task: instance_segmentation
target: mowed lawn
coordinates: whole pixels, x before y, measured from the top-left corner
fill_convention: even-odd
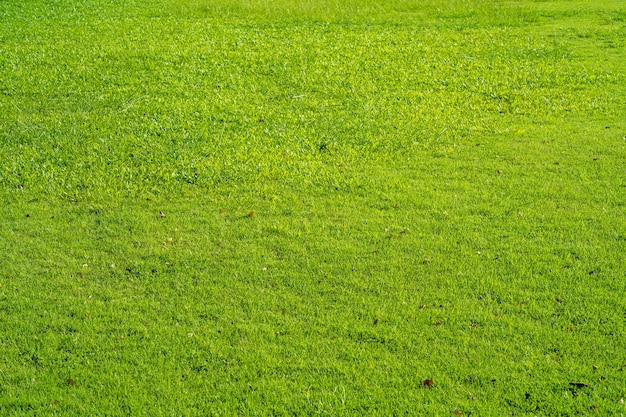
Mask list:
[[[620,416],[626,415],[626,5],[618,0],[559,1],[407,0],[154,0],[121,2],[108,0],[0,0],[0,416],[182,416],[229,415]]]

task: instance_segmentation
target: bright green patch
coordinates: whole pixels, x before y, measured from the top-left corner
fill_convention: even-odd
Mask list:
[[[0,415],[6,415],[545,415],[625,415],[626,409],[626,9],[622,1],[291,1],[7,1],[0,2]]]

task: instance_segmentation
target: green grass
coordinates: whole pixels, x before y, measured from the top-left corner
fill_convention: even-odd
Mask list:
[[[156,0],[135,2],[3,0],[0,9],[0,415],[434,415],[519,416],[626,415],[626,5],[620,1],[366,1]]]

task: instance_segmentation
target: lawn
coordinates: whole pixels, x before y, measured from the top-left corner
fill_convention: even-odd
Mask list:
[[[618,0],[559,1],[407,0],[153,0],[120,2],[109,0],[0,0],[0,416],[157,415],[161,416],[242,415],[626,416],[626,3]]]

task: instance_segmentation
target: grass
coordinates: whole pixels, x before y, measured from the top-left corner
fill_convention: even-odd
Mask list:
[[[328,1],[156,0],[141,2],[4,0],[0,10],[0,415],[516,415],[625,415],[626,379],[626,40],[626,9],[621,1]]]

